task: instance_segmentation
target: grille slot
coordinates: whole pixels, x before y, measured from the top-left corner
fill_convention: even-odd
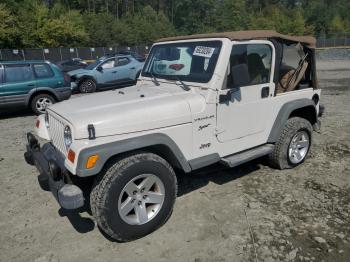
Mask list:
[[[67,152],[66,147],[64,141],[64,129],[65,125],[64,122],[61,121],[57,119],[50,114],[49,115],[49,131],[52,143],[58,150],[66,156]]]

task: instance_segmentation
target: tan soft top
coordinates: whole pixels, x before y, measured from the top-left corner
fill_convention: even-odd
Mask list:
[[[241,41],[243,40],[262,39],[274,38],[284,40],[288,42],[294,42],[301,43],[305,45],[310,48],[316,48],[316,38],[309,36],[290,36],[281,34],[273,30],[249,30],[247,31],[241,31],[225,32],[217,33],[199,34],[183,36],[179,36],[164,38],[157,40],[156,42],[174,41],[179,40],[195,39],[202,38],[227,38],[231,40],[236,40]]]

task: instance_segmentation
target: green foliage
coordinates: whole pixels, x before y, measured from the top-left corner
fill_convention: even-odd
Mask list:
[[[24,8],[19,9],[18,22],[19,20],[18,30],[20,33],[22,45],[26,47],[53,47],[71,45],[80,45],[88,42],[88,35],[86,32],[82,17],[79,12],[74,10],[61,12],[62,6],[58,5],[51,9],[47,6],[39,1],[32,1],[28,0],[23,3]]]
[[[335,15],[337,16],[334,16],[330,23],[329,29],[330,33],[331,34],[336,36],[341,34],[344,33],[350,33],[350,24],[340,17],[340,15]]]
[[[16,31],[17,24],[17,20],[16,18],[6,6],[5,4],[0,4],[0,47],[5,47],[17,42],[18,35]]]
[[[129,45],[135,45],[139,44],[150,43],[156,39],[174,34],[175,30],[169,21],[166,17],[162,12],[156,13],[150,6],[146,6],[140,11],[134,14],[128,13],[122,22],[123,27],[120,33],[119,39],[119,43]]]
[[[104,13],[100,13],[94,14],[96,13],[87,14],[89,13],[84,13],[85,26],[87,33],[90,37],[89,45],[94,46],[113,46],[116,42],[116,38],[118,23],[112,15]]]
[[[343,36],[350,33],[350,0],[211,0],[145,0],[141,1],[129,0],[2,0],[0,6],[0,48],[41,47],[76,46],[107,46],[149,44],[158,38],[172,35],[254,29],[273,29],[286,34],[309,34],[319,36]]]
[[[284,9],[275,6],[267,8],[262,12],[258,15],[253,15],[250,20],[251,20],[250,28],[255,29],[272,29],[277,31],[281,33],[293,35],[302,35],[312,33],[312,27],[307,25],[303,16],[299,9]]]
[[[216,17],[218,17],[217,21],[216,26],[219,31],[228,31],[243,30],[248,28],[249,19],[247,19],[248,15],[245,6],[245,1],[243,0],[231,1],[233,0],[224,0],[222,4],[219,7],[216,13]]]

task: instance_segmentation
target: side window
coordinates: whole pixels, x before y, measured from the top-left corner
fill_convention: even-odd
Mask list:
[[[130,62],[128,58],[124,57],[120,58],[118,58],[118,61],[117,66],[122,66],[126,65]]]
[[[300,59],[300,56],[297,49],[296,45],[283,45],[283,49],[282,66],[288,67],[292,69],[296,69],[298,67]]]
[[[114,59],[110,59],[104,62],[101,66],[103,69],[110,69],[114,67],[115,67],[115,59],[113,58]]]
[[[4,69],[5,77],[5,81],[6,83],[21,82],[28,81],[33,79],[33,75],[32,70],[30,65],[6,65]]]
[[[233,45],[230,58],[230,69],[228,77],[228,88],[241,86],[262,84],[269,83],[270,79],[271,66],[272,60],[272,50],[270,46],[266,44],[244,44],[240,45]]]
[[[45,78],[52,77],[54,74],[49,65],[47,64],[33,64],[33,66],[36,78]]]

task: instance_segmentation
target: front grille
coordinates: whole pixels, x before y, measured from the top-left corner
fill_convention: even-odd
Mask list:
[[[67,152],[66,147],[64,141],[64,130],[65,126],[64,122],[60,121],[50,114],[49,115],[49,131],[52,143],[58,150],[66,156]]]

